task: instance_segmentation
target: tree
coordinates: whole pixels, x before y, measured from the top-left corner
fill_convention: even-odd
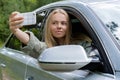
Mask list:
[[[16,11],[23,12],[27,12],[32,11],[39,7],[52,2],[58,1],[60,0],[0,0],[0,41],[5,41],[8,36],[9,36],[10,32],[9,28],[8,25],[9,27],[8,23],[9,19],[8,21],[9,15],[12,13],[10,12]]]

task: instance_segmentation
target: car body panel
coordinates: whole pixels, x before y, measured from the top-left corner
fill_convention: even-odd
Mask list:
[[[11,55],[12,56],[15,54],[10,51],[5,49],[2,49],[1,52],[0,57],[0,61],[2,73],[3,79],[6,78],[8,78],[12,80],[17,80],[15,79],[19,80],[23,80],[24,78],[26,64],[23,64],[21,60],[21,63],[19,59],[18,62],[17,60],[13,58],[16,58],[16,54],[15,55],[12,59]],[[20,58],[17,58],[18,59]]]
[[[83,2],[67,1],[62,1],[49,4],[32,11],[35,12],[38,14],[42,12],[43,11],[47,11],[47,14],[52,9],[59,7],[61,7],[68,10],[78,18],[79,20],[82,19],[81,22],[82,22],[86,25],[85,28],[89,33],[97,46],[97,49],[98,47],[100,51],[100,55],[103,59],[104,63],[104,70],[105,68],[106,72],[100,72],[98,71],[94,72],[86,70],[82,70],[82,69],[69,72],[58,72],[46,71],[41,68],[37,59],[37,58],[32,57],[25,53],[19,50],[16,50],[5,46],[9,43],[9,40],[14,36],[10,35],[6,41],[4,46],[0,49],[0,79],[2,80],[6,79],[13,80],[120,80],[120,54],[119,45],[116,45],[116,43],[110,32],[104,27],[106,27],[105,25],[90,7],[92,4],[93,3],[85,4],[89,2],[88,1],[86,2],[83,0]],[[103,2],[105,3],[109,2],[108,0],[106,1]],[[118,0],[114,0],[112,1],[116,1]],[[45,18],[46,20],[46,16],[47,16],[46,14]],[[83,3],[84,2],[86,3]],[[99,2],[98,3],[99,5]]]

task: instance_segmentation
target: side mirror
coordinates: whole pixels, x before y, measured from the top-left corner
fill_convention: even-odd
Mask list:
[[[42,69],[50,71],[71,71],[76,70],[83,67],[84,66],[91,62],[92,59],[87,57],[87,55],[83,47],[79,45],[66,45],[62,46],[58,46],[50,48],[47,49],[42,52],[38,59],[39,61],[39,63]]]

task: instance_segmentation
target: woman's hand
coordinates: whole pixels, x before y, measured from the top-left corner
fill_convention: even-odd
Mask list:
[[[20,25],[23,21],[24,20],[22,16],[19,16],[17,15],[21,13],[18,12],[12,12],[9,18],[9,27],[12,33],[18,32],[16,31],[18,30],[22,27],[24,26]]]
[[[22,43],[27,44],[29,41],[29,35],[21,30],[20,28],[24,27],[20,24],[23,22],[24,18],[21,16],[18,15],[21,13],[17,12],[14,12],[10,15],[9,20],[9,27],[11,31]]]

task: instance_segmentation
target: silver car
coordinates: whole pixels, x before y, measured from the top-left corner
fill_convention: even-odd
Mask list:
[[[54,9],[58,7],[65,9],[68,13],[70,17],[73,26],[72,31],[73,36],[76,34],[73,34],[77,32],[79,33],[83,33],[87,35],[91,38],[94,49],[92,52],[93,55],[98,54],[96,55],[91,57],[86,55],[88,54],[87,53],[83,47],[79,45],[70,45],[54,47],[49,49],[47,49],[40,54],[42,55],[37,55],[35,56],[29,55],[21,50],[22,43],[12,34],[11,33],[4,45],[0,50],[0,80],[120,80],[120,0],[102,0],[104,1],[98,0],[82,0],[84,1],[78,0],[69,1],[71,0],[64,0],[66,1],[62,1],[51,3],[47,5],[41,7],[33,11],[34,12],[36,13],[36,17],[37,21],[35,25],[29,26],[25,26],[23,30],[29,30],[33,32],[38,38],[40,41],[44,41],[43,33],[44,29],[44,25],[47,17],[50,12]],[[54,56],[52,56],[48,54],[52,54]],[[34,53],[36,52],[31,52]]]

